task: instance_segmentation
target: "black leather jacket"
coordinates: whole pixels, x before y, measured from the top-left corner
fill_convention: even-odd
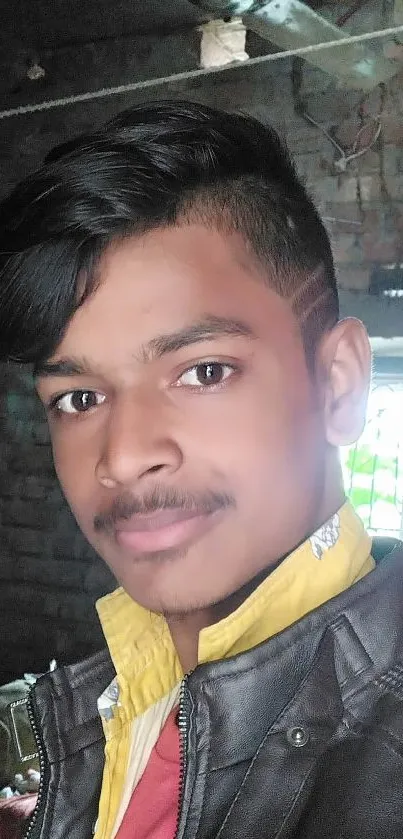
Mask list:
[[[183,779],[177,837],[181,839],[331,839],[403,839],[403,546],[376,540],[373,552],[378,567],[366,578],[265,643],[232,659],[201,666],[183,682],[180,716],[183,748]],[[115,675],[108,653],[102,652],[84,663],[60,669],[38,680],[29,702],[42,761],[42,783],[37,810],[28,832],[30,839],[90,839],[96,819],[103,764],[103,735],[95,701]]]

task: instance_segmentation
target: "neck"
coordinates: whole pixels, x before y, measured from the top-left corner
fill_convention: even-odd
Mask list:
[[[224,600],[207,608],[182,615],[165,615],[166,619],[184,674],[188,673],[195,669],[198,663],[199,633],[205,628],[213,625],[224,619],[237,610],[248,598],[253,592],[281,562],[283,558],[270,566],[266,568],[239,590],[232,594]]]
[[[207,608],[180,615],[165,615],[166,619],[184,674],[188,673],[195,669],[198,663],[199,635],[204,628],[215,624],[224,619],[237,610],[269,575],[278,567],[285,558],[297,548],[298,544],[291,548],[284,556],[267,566],[257,575],[240,589],[222,601]],[[332,483],[332,492],[325,492],[322,499],[323,503],[319,505],[319,512],[308,533],[304,535],[299,544],[301,544],[311,535],[341,507],[345,500],[345,496],[340,471],[340,480]]]

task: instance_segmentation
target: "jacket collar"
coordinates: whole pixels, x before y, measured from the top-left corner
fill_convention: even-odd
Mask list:
[[[186,688],[200,725],[209,727],[210,754],[211,766],[217,769],[250,758],[281,712],[286,708],[284,719],[296,727],[303,718],[304,698],[308,682],[318,697],[332,696],[332,721],[336,724],[340,705],[353,707],[358,692],[370,685],[381,692],[382,683],[394,663],[396,644],[403,647],[403,545],[396,542],[393,551],[383,558],[373,572],[341,594],[324,604],[289,628],[255,648],[229,660],[199,666],[188,679]],[[380,559],[381,551],[378,543],[376,551]]]
[[[256,646],[293,623],[351,585],[371,570],[374,564],[370,556],[371,540],[349,502],[346,502],[337,513],[285,559],[232,615],[201,632],[199,644],[199,664],[229,658]],[[180,665],[165,619],[140,607],[121,588],[97,602],[97,608],[117,675],[117,680],[100,700],[100,712],[107,719],[113,715],[113,708],[119,703],[124,709],[125,718],[135,718],[172,691],[183,676]]]
[[[403,547],[401,543],[375,539],[374,552],[379,563],[374,571],[352,587],[309,614],[286,630],[251,650],[229,659],[200,665],[187,680],[187,688],[194,704],[199,705],[203,696],[214,698],[214,703],[224,708],[229,683],[238,683],[240,700],[237,709],[243,708],[258,728],[262,706],[271,708],[268,713],[274,719],[280,705],[288,695],[292,696],[312,666],[325,633],[330,630],[337,649],[335,672],[345,694],[359,678],[364,684],[377,673],[381,680],[390,667],[399,637],[403,648]],[[116,674],[108,648],[100,652],[78,664],[60,668],[41,677],[32,688],[38,724],[42,731],[50,759],[55,761],[104,737],[96,700]],[[267,691],[268,679],[275,689]],[[232,730],[230,739],[232,743],[237,730]]]
[[[234,826],[257,822],[267,825],[267,839],[278,837],[285,818],[299,819],[294,794],[309,776],[316,758],[323,753],[344,716],[357,727],[366,722],[363,696],[401,689],[402,667],[399,661],[403,647],[403,546],[399,544],[385,557],[391,546],[376,539],[373,552],[380,563],[374,572],[285,631],[252,650],[227,660],[201,665],[186,681],[187,708],[191,705],[194,723],[190,728],[188,748],[193,756],[188,765],[179,837],[185,820],[188,836],[194,835],[202,823],[201,839],[216,835],[210,819],[221,819],[223,839],[232,839]],[[34,839],[47,835],[60,839],[67,835],[73,839],[89,836],[97,813],[104,756],[102,725],[97,711],[96,698],[115,672],[107,649],[88,660],[44,675],[33,688],[33,703],[44,759],[42,804],[30,833]],[[222,785],[232,780],[242,786],[243,795],[233,797],[229,822],[224,826],[229,798],[222,793]],[[286,742],[295,744],[295,726],[303,728],[309,739],[305,749],[283,748]],[[241,757],[250,755],[252,742],[256,747],[253,756],[253,773],[247,772]],[[62,790],[71,789],[73,781],[78,794],[71,809]],[[270,778],[271,796],[260,796],[267,783],[268,764],[273,767]],[[220,768],[232,765],[232,772],[219,775]],[[373,712],[375,702],[368,701],[367,717]],[[256,788],[259,792],[260,809],[256,812]],[[196,820],[207,801],[202,822]]]
[[[181,719],[185,737],[186,770],[178,837],[193,835],[192,826],[201,824],[200,839],[216,835],[219,824],[221,839],[231,839],[238,824],[247,825],[248,835],[260,835],[260,826],[265,823],[267,839],[283,835],[282,826],[298,823],[297,793],[303,786],[309,796],[309,778],[337,734],[340,738],[350,728],[358,734],[373,720],[374,708],[385,693],[401,690],[402,670],[399,660],[403,646],[403,546],[399,543],[372,573],[286,630],[255,648],[232,659],[201,665],[186,681],[183,693]],[[269,778],[270,795],[261,797]],[[378,543],[376,551],[378,558],[383,554]],[[227,795],[216,793],[223,786]],[[303,808],[303,795],[298,805]],[[259,794],[259,810],[255,805]]]

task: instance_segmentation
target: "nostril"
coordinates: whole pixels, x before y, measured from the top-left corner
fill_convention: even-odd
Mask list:
[[[150,473],[154,473],[158,472],[163,468],[162,464],[158,464],[160,465],[156,465],[149,468],[148,471]]]

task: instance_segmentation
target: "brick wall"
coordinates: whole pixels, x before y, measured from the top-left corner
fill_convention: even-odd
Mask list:
[[[62,662],[68,662],[100,648],[102,640],[93,605],[96,598],[113,587],[112,577],[83,538],[62,496],[54,473],[46,424],[42,409],[34,394],[30,377],[16,368],[0,365],[0,604],[1,626],[0,684],[25,671],[41,671],[53,657]]]
[[[379,89],[364,103],[363,114],[380,115],[382,129],[379,139],[373,148],[353,163],[346,173],[333,179],[333,194],[330,200],[331,185],[326,181],[318,179],[324,214],[354,222],[333,223],[329,225],[341,288],[355,290],[367,290],[371,271],[379,265],[403,262],[403,109],[402,76],[393,80],[384,91]],[[336,132],[337,139],[344,146],[351,148],[360,126],[360,119],[357,112],[353,116],[346,119]],[[362,136],[363,145],[371,140],[371,129]]]

